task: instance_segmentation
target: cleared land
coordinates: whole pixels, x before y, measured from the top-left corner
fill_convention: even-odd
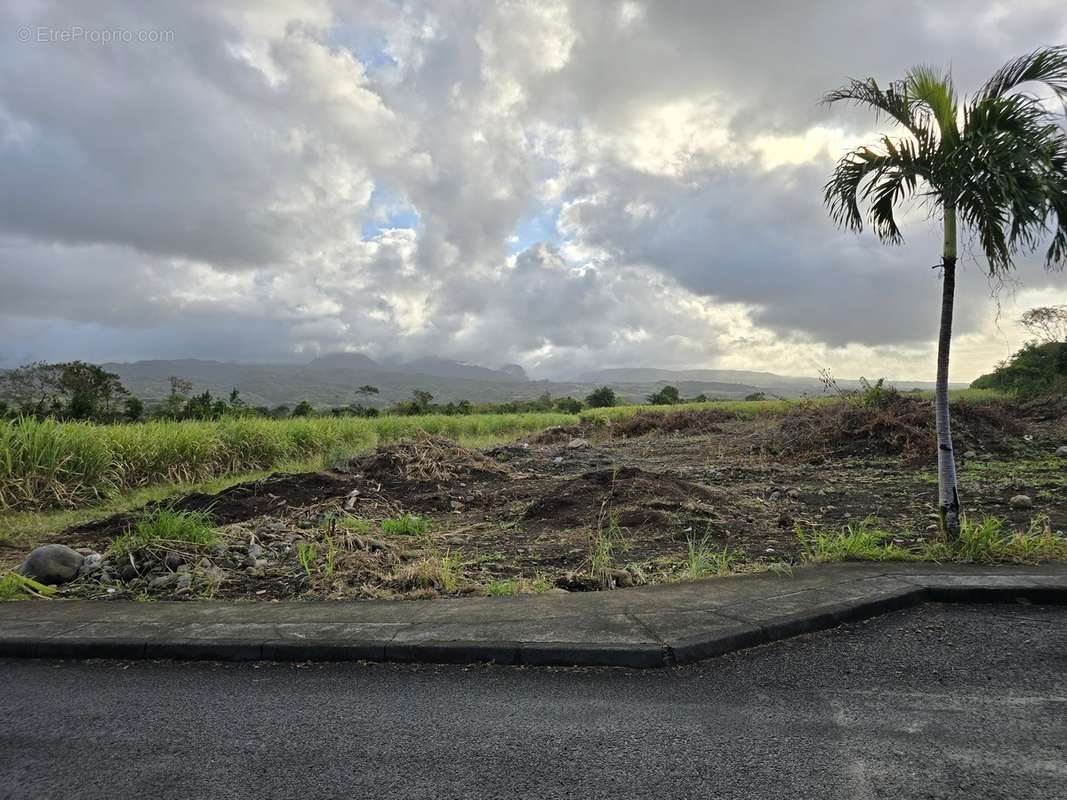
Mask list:
[[[377,449],[316,472],[278,475],[177,499],[160,513],[123,513],[79,525],[57,536],[54,531],[16,537],[0,548],[3,565],[14,565],[34,541],[60,541],[106,554],[107,578],[88,576],[63,591],[78,596],[239,597],[257,599],[293,597],[429,597],[447,594],[599,589],[751,569],[785,569],[801,559],[915,558],[1035,561],[1067,556],[1067,461],[1053,454],[1067,439],[1067,400],[1019,406],[1001,401],[957,403],[955,428],[965,504],[971,516],[965,550],[949,550],[938,541],[931,413],[927,399],[892,397],[802,404],[718,404],[663,410],[612,409],[481,450],[471,449],[439,436],[421,433],[379,445]],[[1010,504],[1021,493],[1033,502],[1027,509]],[[443,418],[461,424],[478,418]]]

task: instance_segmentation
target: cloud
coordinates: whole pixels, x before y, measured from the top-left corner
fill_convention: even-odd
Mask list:
[[[186,356],[283,361],[342,348],[409,357],[434,355],[494,364],[519,361],[536,375],[564,376],[588,367],[643,364],[813,371],[827,365],[840,374],[929,376],[938,303],[937,234],[921,208],[907,215],[905,248],[834,230],[821,206],[821,186],[837,155],[869,136],[877,121],[853,112],[819,108],[817,98],[849,75],[895,77],[917,60],[951,63],[961,85],[974,86],[994,65],[1067,32],[1055,2],[1011,7],[992,2],[908,3],[890,18],[880,8],[851,3],[786,4],[564,0],[397,4],[383,0],[158,5],[108,0],[80,13],[61,3],[15,1],[0,12],[3,30],[85,28],[170,31],[167,43],[10,42],[0,50],[0,324],[0,366],[34,358],[112,359]],[[1005,291],[1001,330],[979,263],[968,262],[960,284],[956,379],[970,378],[1022,341],[1011,320],[1025,304],[1063,296],[1067,283],[1027,260],[1017,298]]]

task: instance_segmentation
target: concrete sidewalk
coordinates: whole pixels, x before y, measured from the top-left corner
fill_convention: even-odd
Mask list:
[[[219,602],[27,601],[0,604],[0,656],[62,658],[379,661],[652,667],[694,661],[930,601],[1067,603],[1067,564],[1032,567],[981,567],[902,564],[849,564],[798,568],[790,575],[757,574],[608,592],[423,601],[285,602]]]

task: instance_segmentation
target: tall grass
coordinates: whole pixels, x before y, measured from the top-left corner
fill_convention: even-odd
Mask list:
[[[327,418],[282,420],[233,418],[209,422],[152,422],[135,425],[94,425],[89,423],[26,419],[18,422],[0,421],[0,509],[74,508],[96,503],[118,492],[159,485],[208,481],[222,476],[268,469],[284,462],[301,462],[371,449],[379,443],[399,440],[420,430],[464,441],[480,443],[575,421],[572,415],[549,413],[531,414],[362,418]]]

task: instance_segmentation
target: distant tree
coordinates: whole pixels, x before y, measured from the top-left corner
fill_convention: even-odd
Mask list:
[[[287,418],[290,414],[290,408],[286,405],[282,404],[274,407],[275,408],[269,410],[268,415],[275,419],[280,419]]]
[[[558,398],[554,401],[554,405],[557,410],[564,413],[575,414],[579,413],[583,407],[582,402],[573,398],[569,397]]]
[[[679,403],[681,399],[678,389],[671,385],[666,385],[658,391],[646,397],[647,403],[655,405],[669,405]]]
[[[234,409],[239,409],[244,407],[245,405],[244,401],[240,397],[240,392],[235,386],[231,391],[228,400],[229,406]]]
[[[585,400],[585,404],[591,408],[610,407],[617,405],[617,399],[614,391],[609,386],[602,386],[590,393]]]
[[[128,394],[118,375],[105,370],[100,366],[79,361],[61,364],[59,383],[62,392],[66,399],[66,415],[74,419],[108,421],[112,416],[112,405]]]
[[[1067,342],[1067,305],[1058,305],[1032,308],[1023,314],[1020,321],[1024,328],[1041,343]]]
[[[142,420],[145,412],[144,403],[136,396],[132,395],[126,398],[124,406],[124,418],[129,422],[137,422]]]
[[[186,398],[191,392],[194,385],[191,381],[175,376],[170,376],[168,380],[170,387],[170,397],[179,397]]]
[[[767,399],[766,393],[759,391],[748,394],[744,398],[745,401],[762,401]]]
[[[363,397],[368,397],[372,395],[379,395],[379,389],[372,385],[366,384],[359,387],[356,391],[357,394]]]
[[[30,363],[9,371],[0,376],[0,396],[21,413],[42,417],[57,410],[62,410],[64,400],[61,379],[63,365],[38,361]]]
[[[417,389],[413,391],[413,398],[414,402],[419,408],[422,413],[425,413],[428,409],[433,400],[433,395],[426,391]]]
[[[291,417],[310,417],[314,412],[313,406],[306,400],[302,400],[294,407],[291,413]]]
[[[36,362],[22,366],[0,376],[0,397],[15,405],[21,413],[42,417],[49,415],[82,420],[108,421],[118,415],[113,406],[128,393],[118,376],[96,365],[80,361],[54,363]]]
[[[873,78],[855,80],[825,96],[826,103],[846,102],[863,106],[889,118],[901,135],[882,135],[877,147],[859,147],[840,160],[825,187],[824,198],[833,219],[844,228],[859,232],[864,224],[860,204],[865,203],[871,228],[885,244],[902,242],[895,212],[899,205],[917,197],[931,214],[940,210],[943,228],[941,321],[938,342],[935,416],[937,439],[940,526],[952,540],[959,537],[961,514],[950,426],[948,380],[957,255],[957,224],[970,228],[993,276],[1013,270],[1016,255],[1034,250],[1047,228],[1053,230],[1045,267],[1057,268],[1067,260],[1067,138],[1059,114],[1067,105],[1067,45],[1036,50],[1003,66],[971,97],[959,99],[950,73],[925,66],[914,67],[900,80],[883,89]],[[1060,101],[1055,112],[1038,94],[1020,89],[1027,84],[1043,84]]]

